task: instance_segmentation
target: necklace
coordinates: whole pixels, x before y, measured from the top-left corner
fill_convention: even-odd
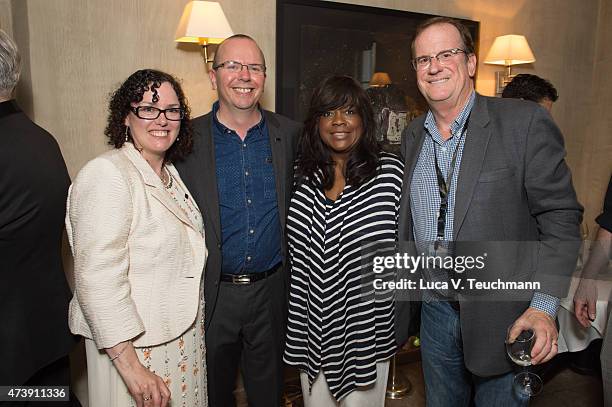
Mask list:
[[[173,177],[165,165],[162,167],[161,178],[160,176],[162,183],[166,189],[170,189],[172,187],[173,183]]]

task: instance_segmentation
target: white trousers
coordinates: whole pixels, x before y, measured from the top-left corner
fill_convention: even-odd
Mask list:
[[[326,380],[321,370],[316,378],[309,393],[309,383],[307,374],[303,372],[300,373],[300,378],[304,403],[304,407],[384,407],[385,401],[385,395],[387,383],[389,367],[389,360],[378,362],[376,366],[377,374],[377,379],[375,384],[364,388],[360,387],[350,393],[339,402],[337,402],[329,390]]]

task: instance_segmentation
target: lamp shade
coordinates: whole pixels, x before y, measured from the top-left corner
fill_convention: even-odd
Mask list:
[[[185,7],[177,29],[175,35],[175,42],[186,42],[218,44],[234,34],[224,14],[220,4],[216,2],[202,1],[191,1]]]
[[[382,87],[388,85],[392,83],[389,74],[385,72],[375,72],[372,76],[369,85],[373,87]]]
[[[536,60],[532,51],[525,37],[521,35],[504,35],[496,38],[487,55],[484,62],[488,64],[511,66],[513,65],[531,63]]]

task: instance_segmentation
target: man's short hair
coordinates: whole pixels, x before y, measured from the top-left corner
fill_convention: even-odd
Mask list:
[[[16,44],[6,32],[0,29],[0,98],[6,99],[10,97],[19,80],[21,69],[21,59]]]
[[[554,102],[558,99],[558,94],[556,89],[549,81],[532,74],[518,74],[513,78],[511,82],[507,84],[502,93],[502,98],[517,98],[532,101],[538,103],[544,99],[548,99]]]
[[[255,40],[251,37],[245,34],[234,34],[221,42],[217,48],[213,60],[213,67],[215,67],[222,62],[218,60],[218,56],[222,48],[227,41],[234,39],[246,39],[252,41],[258,48],[261,55],[262,61],[264,66],[266,65],[265,61],[265,57],[261,49]]]
[[[469,29],[462,23],[458,20],[450,17],[438,16],[426,20],[417,26],[415,34],[411,46],[413,58],[416,58],[415,51],[415,43],[418,36],[426,29],[431,26],[439,24],[449,24],[455,27],[459,31],[463,45],[462,44],[463,49],[466,53],[466,56],[475,53],[474,43]]]

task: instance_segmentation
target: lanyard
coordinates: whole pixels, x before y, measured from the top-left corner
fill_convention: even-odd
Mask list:
[[[438,190],[441,198],[437,221],[437,234],[435,247],[436,245],[436,249],[440,241],[443,241],[445,235],[446,217],[448,209],[448,199],[453,176],[455,169],[458,152],[463,137],[467,132],[469,116],[465,123],[454,151],[452,157],[446,180],[445,179],[439,166],[436,150],[436,144],[434,141],[434,154],[436,175],[438,186]]]

